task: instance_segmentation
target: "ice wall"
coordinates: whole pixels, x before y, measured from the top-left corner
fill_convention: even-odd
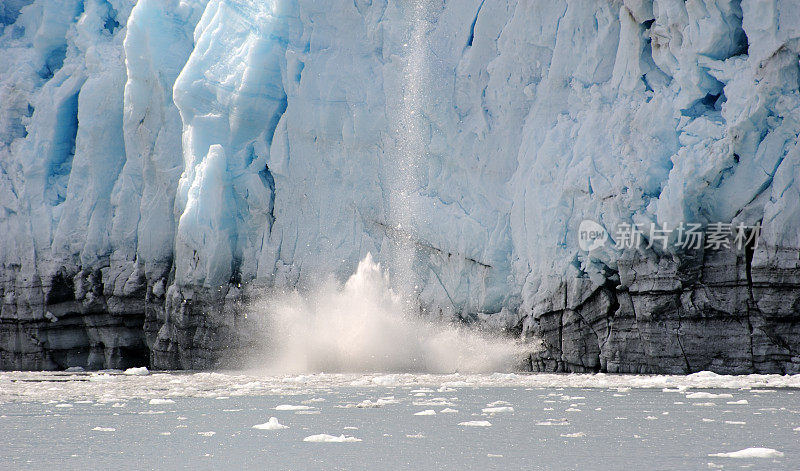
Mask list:
[[[238,304],[262,288],[312,287],[330,274],[344,281],[369,251],[391,271],[397,287],[420,302],[428,315],[481,322],[529,337],[532,370],[685,372],[708,368],[726,372],[798,371],[800,338],[800,202],[796,177],[800,155],[800,7],[793,1],[675,0],[580,1],[442,0],[138,0],[5,1],[0,9],[0,211],[3,308],[0,318],[0,367],[52,368],[76,365],[113,366],[144,361],[158,367],[206,367],[215,363],[221,351],[237,346],[245,318]],[[578,227],[588,218],[612,233],[621,224],[729,223],[764,226],[757,246],[727,251],[600,247],[587,252],[579,248]]]

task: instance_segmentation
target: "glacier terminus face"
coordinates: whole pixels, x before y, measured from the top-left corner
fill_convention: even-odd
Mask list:
[[[6,0],[0,8],[0,369],[129,368],[207,368],[223,364],[227,354],[253,344],[251,300],[269,303],[269,293],[312,290],[332,279],[344,283],[368,254],[387,271],[393,293],[426,318],[457,322],[519,338],[527,346],[515,365],[531,371],[661,373],[799,373],[800,364],[800,3],[790,0],[460,0]],[[686,239],[689,227],[702,239],[695,245]]]

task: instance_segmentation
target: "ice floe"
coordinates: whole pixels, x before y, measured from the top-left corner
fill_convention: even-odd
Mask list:
[[[280,430],[290,428],[287,426],[279,423],[278,419],[276,417],[272,417],[265,423],[259,424],[252,426],[253,429],[264,430]]]
[[[109,427],[100,427],[99,426],[92,428],[93,431],[106,432],[115,432],[116,430],[115,428]]]
[[[303,439],[304,442],[325,443],[347,443],[360,442],[363,440],[351,436],[347,436],[343,435],[336,436],[325,434],[318,434],[314,435],[308,436]]]
[[[779,458],[784,456],[783,452],[771,448],[753,447],[731,452],[715,453],[707,455],[712,457],[735,458],[741,459],[756,458]]]
[[[457,425],[463,426],[474,427],[488,427],[492,425],[490,422],[486,421],[466,421],[465,422],[461,422]]]
[[[303,411],[312,409],[312,407],[305,405],[297,405],[283,404],[275,407],[274,410],[279,411]]]

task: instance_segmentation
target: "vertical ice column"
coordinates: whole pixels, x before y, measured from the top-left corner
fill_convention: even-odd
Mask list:
[[[178,185],[175,209],[180,218],[176,246],[176,281],[178,285],[201,285],[217,287],[239,279],[253,278],[257,272],[257,261],[264,234],[273,222],[271,213],[275,189],[267,166],[270,145],[277,123],[288,105],[283,84],[286,48],[296,33],[297,4],[293,1],[252,2],[212,0],[206,8],[195,31],[195,48],[175,83],[174,100],[182,118],[184,170]],[[215,201],[203,195],[208,191],[225,200]],[[204,213],[209,210],[216,213],[212,216]]]

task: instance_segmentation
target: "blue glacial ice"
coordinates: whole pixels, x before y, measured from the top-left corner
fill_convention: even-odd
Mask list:
[[[790,0],[560,0],[547,5],[513,0],[180,0],[10,0],[0,5],[0,279],[4,297],[2,347],[13,354],[0,367],[67,367],[93,359],[108,367],[140,343],[168,366],[204,366],[196,351],[217,350],[238,315],[232,306],[254,286],[280,289],[313,286],[330,275],[344,281],[368,252],[389,269],[397,286],[442,318],[458,317],[531,334],[539,352],[530,362],[532,369],[689,372],[705,367],[744,372],[798,370],[800,275],[800,146],[800,5]],[[579,249],[577,228],[587,218],[612,231],[621,224],[740,223],[764,226],[757,248],[749,255],[686,257],[678,251],[626,250],[607,244],[588,253]],[[78,334],[40,333],[49,312],[56,317],[109,313],[115,321],[78,320]]]

